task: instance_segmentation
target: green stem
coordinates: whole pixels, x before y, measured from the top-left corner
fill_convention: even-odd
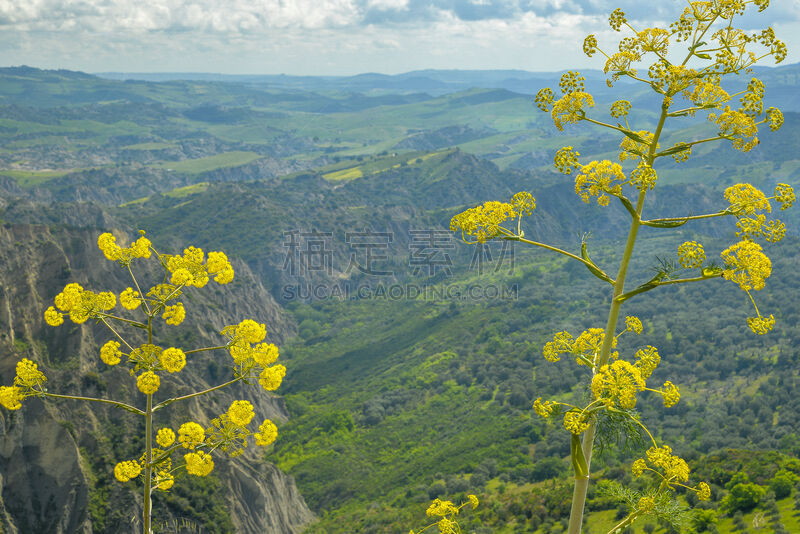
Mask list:
[[[603,280],[613,284],[613,280],[607,275],[592,261],[588,261],[581,257],[558,248],[543,243],[537,242],[518,236],[508,237],[505,239],[517,241],[547,249],[559,253],[584,264],[594,275]]]
[[[622,302],[616,298],[623,294],[625,281],[641,221],[641,216],[644,205],[646,191],[640,191],[635,209],[635,216],[632,215],[631,223],[617,277],[613,285],[613,293],[606,326],[604,340],[595,370],[607,364],[610,356]],[[586,463],[586,476],[576,476],[568,530],[568,534],[580,534],[590,474],[591,460],[594,440],[597,428],[596,419],[589,422],[589,428],[584,432],[582,447]],[[666,98],[662,103],[661,115],[650,145],[646,163],[651,166],[655,158],[655,152],[669,109]]]
[[[145,415],[145,412],[125,403],[106,399],[69,395],[64,395],[42,392],[41,395],[53,398],[68,399],[102,403],[109,404],[139,415]]]
[[[144,498],[143,521],[143,534],[152,534],[151,522],[152,508],[151,493],[152,495],[152,436],[153,432],[152,417],[153,411],[152,394],[147,394],[147,408],[145,413],[146,425],[146,430],[145,443],[146,447],[144,471]]]

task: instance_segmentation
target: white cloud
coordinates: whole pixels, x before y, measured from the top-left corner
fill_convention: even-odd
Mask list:
[[[557,70],[568,66],[601,68],[601,61],[588,59],[580,52],[584,35],[595,32],[602,46],[613,49],[620,35],[607,28],[607,15],[620,4],[637,26],[675,19],[684,3],[676,0],[656,4],[636,0],[410,0],[147,0],[0,0],[0,65],[24,63],[47,68],[71,68],[92,71],[172,71],[277,72],[319,74],[353,74],[365,71],[396,72],[421,68],[520,68],[532,70]],[[800,58],[792,42],[799,29],[800,0],[774,0],[767,13],[750,16],[743,21],[755,29],[778,19],[775,30],[790,44],[789,63]]]

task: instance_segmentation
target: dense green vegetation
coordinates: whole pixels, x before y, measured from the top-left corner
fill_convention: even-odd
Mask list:
[[[588,232],[591,257],[603,266],[620,236],[621,213],[580,204],[569,181],[551,172],[553,149],[582,139],[557,133],[532,111],[531,96],[498,87],[426,94],[381,88],[366,95],[331,90],[330,80],[313,87],[288,87],[293,81],[223,83],[218,81],[122,82],[66,72],[0,69],[0,219],[5,225],[145,229],[157,244],[191,243],[212,250],[222,249],[259,279],[289,316],[298,334],[281,348],[288,372],[282,391],[291,416],[266,459],[293,475],[306,501],[321,518],[309,532],[402,532],[426,523],[424,512],[429,499],[477,494],[483,504],[465,519],[473,533],[561,533],[570,498],[567,434],[531,414],[534,398],[582,398],[575,366],[545,363],[540,348],[554,332],[600,326],[606,295],[604,283],[586,277],[583,268],[543,252],[515,248],[513,267],[502,263],[499,242],[481,255],[448,232],[449,218],[466,206],[529,189],[539,204],[526,232],[574,251]],[[713,487],[712,501],[696,518],[698,531],[738,532],[761,521],[775,532],[800,530],[797,517],[800,429],[800,309],[797,304],[800,217],[789,214],[789,237],[774,249],[772,278],[758,297],[760,307],[777,317],[775,333],[755,338],[744,324],[749,302],[729,281],[659,289],[631,302],[622,312],[641,317],[646,332],[622,343],[622,351],[647,343],[658,347],[664,359],[654,380],[670,378],[680,386],[683,400],[672,410],[644,399],[639,407],[655,432],[673,445]],[[675,215],[675,205],[698,215],[720,207],[720,184],[742,176],[768,190],[777,182],[799,183],[800,117],[792,67],[764,71],[789,109],[781,135],[765,134],[759,149],[743,155],[724,147],[699,147],[685,165],[663,170],[664,189],[647,206],[654,215]],[[114,532],[126,516],[108,509],[120,491],[104,466],[130,448],[130,433],[111,429],[83,455],[92,479],[90,510],[97,532]],[[159,502],[165,515],[188,518],[208,531],[228,532],[230,521],[218,479],[188,484]],[[636,263],[645,270],[673,257],[679,241],[701,238],[711,258],[731,242],[733,227],[715,222],[700,237],[689,224],[670,239],[655,239],[636,250]],[[331,267],[292,273],[287,265],[289,235],[313,230],[324,233]],[[587,532],[600,532],[626,511],[596,487],[590,495]],[[392,273],[379,276],[351,268],[365,256],[347,235],[367,230],[392,236],[375,250],[375,268]],[[602,478],[630,483],[625,464],[632,451],[611,447],[594,461]],[[449,257],[448,267],[415,272],[413,259],[436,253]],[[617,158],[617,142],[603,137],[591,140],[591,157]],[[415,248],[416,231],[438,231],[444,246]],[[668,532],[663,526],[640,524],[634,532]],[[680,137],[699,135],[705,124],[692,124]],[[328,292],[314,299],[304,288],[325,286]],[[41,341],[17,339],[20,354]],[[86,387],[96,387],[104,377],[86,373]],[[350,289],[341,298],[330,294],[333,287]]]

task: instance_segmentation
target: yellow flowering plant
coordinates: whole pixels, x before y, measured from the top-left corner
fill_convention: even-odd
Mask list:
[[[220,345],[186,350],[176,347],[161,347],[153,341],[162,320],[165,325],[181,325],[186,315],[184,303],[180,300],[187,288],[202,288],[212,279],[221,285],[233,281],[234,270],[223,252],[204,253],[200,248],[189,247],[180,255],[159,254],[141,231],[141,236],[127,247],[120,246],[112,234],[104,233],[98,237],[98,246],[108,260],[116,262],[128,271],[133,285],[119,293],[119,302],[124,311],[116,313],[117,295],[112,292],[93,292],[76,283],[68,283],[44,313],[45,322],[54,327],[64,324],[65,317],[79,325],[91,320],[107,327],[111,337],[99,350],[100,360],[107,366],[126,365],[143,399],[140,406],[118,400],[53,393],[46,388],[47,378],[34,361],[24,358],[16,365],[16,375],[11,386],[0,386],[0,402],[7,410],[19,410],[27,397],[77,400],[108,404],[143,417],[145,423],[144,450],[139,458],[121,460],[113,469],[115,478],[121,483],[141,479],[143,486],[143,533],[152,533],[152,499],[154,490],[168,491],[174,486],[176,472],[183,469],[191,476],[208,476],[214,468],[214,455],[222,452],[232,457],[242,453],[251,436],[257,446],[269,446],[277,437],[277,426],[267,418],[253,432],[250,427],[256,415],[253,405],[247,400],[236,400],[206,427],[195,421],[186,421],[178,429],[154,427],[154,414],[173,403],[205,395],[240,382],[257,383],[266,391],[274,391],[279,387],[286,372],[285,366],[276,363],[280,352],[274,344],[266,342],[266,326],[250,319],[225,327],[220,333],[223,341]],[[169,380],[169,375],[182,372],[195,355],[207,351],[227,351],[231,359],[232,378],[215,386],[173,397],[156,398],[162,390],[162,380]],[[132,268],[135,261],[151,259],[158,261],[164,273],[162,280],[146,290],[142,289]]]
[[[464,531],[458,521],[458,517],[461,510],[468,506],[473,510],[477,508],[480,503],[476,495],[469,494],[466,501],[457,506],[453,502],[448,500],[434,499],[426,511],[426,515],[435,521],[419,530],[410,530],[408,534],[419,534],[434,528],[441,534],[462,534]]]
[[[667,408],[680,401],[679,387],[669,380],[658,386],[647,383],[661,360],[657,348],[648,345],[627,356],[616,349],[619,337],[626,332],[641,333],[643,325],[637,317],[627,316],[624,328],[618,327],[622,305],[632,297],[663,286],[723,279],[736,283],[748,296],[756,315],[746,320],[753,333],[763,335],[773,329],[775,317],[762,315],[752,293],[763,289],[773,267],[760,242],[775,243],[785,237],[785,224],[769,217],[774,205],[787,210],[796,199],[791,185],[779,183],[771,196],[748,183],[733,184],[723,192],[719,210],[708,214],[655,218],[646,217],[647,193],[658,185],[658,162],[669,156],[679,163],[689,160],[695,145],[728,140],[734,149],[745,152],[757,147],[760,125],[776,132],[784,121],[779,109],[764,107],[765,85],[753,77],[744,90],[733,94],[724,89],[726,77],[751,73],[751,66],[770,56],[779,64],[788,53],[771,28],[751,34],[735,26],[747,9],[767,10],[770,0],[689,0],[679,18],[666,28],[638,28],[617,8],[608,20],[613,31],[628,33],[610,53],[602,49],[596,35],[588,35],[582,46],[588,57],[598,54],[606,59],[603,67],[609,88],[623,77],[648,86],[659,98],[654,129],[643,129],[630,120],[631,102],[617,99],[609,108],[610,120],[589,115],[596,101],[585,89],[584,77],[574,71],[566,72],[559,81],[560,97],[550,88],[541,89],[535,97],[536,107],[549,114],[558,130],[584,121],[620,134],[618,162],[607,160],[580,163],[580,153],[571,145],[556,151],[554,162],[558,172],[575,175],[575,192],[584,202],[610,206],[612,202],[630,216],[628,235],[613,278],[589,257],[585,239],[577,254],[526,237],[521,222],[537,206],[531,193],[519,193],[509,202],[490,201],[452,217],[450,228],[468,243],[482,243],[491,239],[505,239],[550,250],[581,263],[595,276],[611,286],[611,300],[605,328],[591,328],[577,335],[560,331],[542,348],[545,359],[554,363],[567,354],[587,370],[590,400],[585,406],[538,398],[532,408],[545,419],[563,412],[563,426],[571,435],[571,457],[575,481],[568,533],[577,534],[581,530],[595,438],[600,415],[646,437],[651,446],[632,466],[635,477],[647,476],[654,486],[647,494],[621,489],[618,496],[629,504],[630,513],[609,532],[619,532],[647,514],[667,519],[679,515],[672,493],[679,488],[696,493],[701,500],[711,496],[706,482],[691,483],[688,465],[652,435],[634,411],[639,394],[658,394]],[[665,260],[652,278],[630,290],[625,285],[634,248],[641,226],[667,230],[689,223],[719,217],[735,217],[738,241],[721,252],[722,265],[709,260],[702,243],[687,240],[677,248],[677,262]],[[680,141],[671,146],[662,146],[667,123],[704,113],[718,133],[707,138]]]

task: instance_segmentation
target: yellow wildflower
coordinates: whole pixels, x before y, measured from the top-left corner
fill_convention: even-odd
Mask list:
[[[248,401],[244,400],[237,400],[232,403],[227,412],[228,418],[236,425],[240,427],[246,427],[255,415],[252,404]]]
[[[636,393],[643,390],[645,386],[645,380],[642,376],[640,370],[624,360],[618,360],[609,365],[603,365],[591,381],[591,389],[596,399],[605,398],[610,406],[618,405],[624,409],[632,409],[636,403]]]
[[[765,317],[759,316],[752,318],[747,318],[747,323],[749,328],[756,334],[761,335],[765,334],[769,332],[773,329],[775,323],[775,319],[772,313],[769,317]]]
[[[141,305],[141,299],[138,292],[134,290],[130,286],[120,294],[120,302],[123,307],[129,310],[134,310]]]
[[[146,371],[137,377],[137,387],[143,394],[150,395],[157,391],[160,385],[160,377],[151,371]]]
[[[253,348],[252,357],[256,363],[265,368],[277,361],[279,354],[279,350],[277,346],[271,343],[260,343]]]
[[[771,213],[771,206],[765,194],[761,191],[750,184],[746,183],[741,183],[728,187],[724,192],[724,196],[730,205],[729,209],[735,213],[740,213],[752,215],[761,210]]]
[[[699,482],[697,492],[698,499],[702,501],[709,500],[711,495],[711,491],[709,485],[704,482]]]
[[[589,203],[592,196],[596,196],[598,204],[602,206],[607,206],[609,202],[609,198],[606,194],[617,196],[621,195],[622,191],[620,183],[624,182],[626,178],[620,165],[607,160],[601,161],[593,161],[586,165],[581,166],[581,174],[577,175],[575,181],[575,192],[584,202]]]
[[[663,397],[664,407],[671,407],[679,402],[680,398],[679,388],[670,381],[666,381],[661,392]]]
[[[634,477],[638,477],[642,475],[647,466],[646,461],[640,458],[633,462],[632,469],[632,473]]]
[[[685,268],[697,268],[702,266],[706,258],[705,252],[703,246],[699,243],[695,241],[687,241],[678,247],[678,258],[681,265]]]
[[[173,325],[180,325],[183,321],[186,315],[184,306],[180,301],[174,305],[170,305],[166,306],[163,313],[162,318],[165,319],[166,324]]]
[[[259,427],[259,431],[254,434],[256,441],[256,445],[261,446],[268,446],[276,440],[278,433],[276,425],[271,420],[265,420]]]
[[[762,247],[753,241],[744,240],[724,250],[721,255],[728,268],[723,271],[723,277],[738,284],[743,291],[764,289],[766,279],[771,275],[771,262],[767,256],[762,253]]]
[[[117,463],[114,469],[115,478],[121,482],[126,482],[134,478],[138,477],[142,470],[142,466],[137,462],[133,460]]]
[[[426,511],[427,516],[444,516],[456,513],[458,513],[457,507],[450,501],[446,500],[444,501],[437,498],[431,504]]]
[[[44,374],[38,370],[38,365],[34,362],[26,358],[24,358],[16,364],[16,376],[14,379],[14,385],[26,388],[32,388],[44,384],[47,380]]]
[[[781,204],[781,210],[787,209],[791,207],[796,199],[795,194],[792,187],[788,184],[782,183],[778,183],[775,189],[775,197],[777,201]]]
[[[198,423],[192,422],[188,422],[181,425],[178,432],[178,438],[183,447],[189,449],[193,449],[204,441],[205,437],[205,430]]]
[[[213,470],[214,464],[212,457],[208,454],[202,451],[198,451],[185,454],[184,458],[186,463],[186,469],[187,473],[196,476],[207,476]]]
[[[534,411],[541,417],[546,418],[550,416],[554,410],[557,403],[550,401],[546,401],[542,402],[541,396],[534,401],[533,406]]]
[[[186,363],[186,357],[184,352],[178,348],[166,348],[160,355],[160,362],[164,369],[171,373],[179,372],[183,369]]]
[[[58,326],[64,323],[62,314],[56,310],[52,305],[45,310],[44,317],[46,323],[51,326]]]
[[[24,398],[21,388],[16,386],[0,386],[0,402],[7,410],[17,410],[21,408],[21,402]]]
[[[554,161],[555,167],[562,173],[568,175],[572,173],[573,169],[577,169],[579,166],[578,158],[581,154],[574,150],[572,146],[567,146],[558,150],[555,156]]]
[[[638,350],[635,354],[636,361],[635,366],[640,371],[641,377],[645,380],[650,377],[660,362],[660,356],[656,348],[648,345],[644,348]]]
[[[594,107],[594,100],[591,94],[580,91],[567,93],[560,99],[554,102],[551,115],[555,125],[558,130],[563,130],[563,124],[575,123],[582,119],[585,107]]]
[[[281,384],[286,372],[285,366],[278,364],[273,366],[265,368],[259,376],[259,384],[267,391],[275,391]]]
[[[564,427],[573,434],[578,435],[585,431],[589,426],[589,422],[581,411],[571,410],[565,414],[563,421]]]
[[[100,356],[102,361],[108,365],[112,366],[120,363],[122,354],[120,350],[120,343],[114,340],[110,340],[103,345],[100,350]]]
[[[626,331],[631,331],[637,334],[641,334],[643,327],[642,323],[640,319],[634,316],[627,316],[625,320],[626,326]]]
[[[172,445],[176,438],[174,431],[170,428],[162,428],[157,431],[156,440],[157,444],[161,447],[166,448]]]

